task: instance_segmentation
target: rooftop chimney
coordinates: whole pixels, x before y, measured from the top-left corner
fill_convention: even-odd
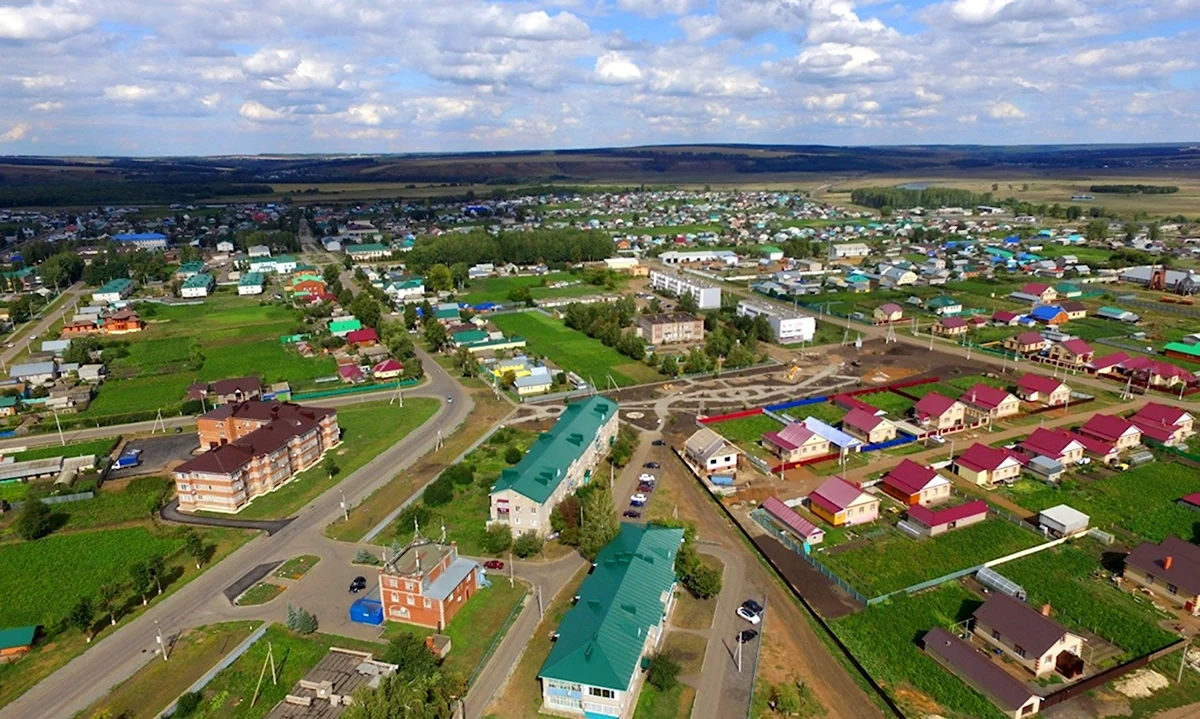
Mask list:
[[[1049,617],[1051,614],[1051,605],[1048,603],[1042,605],[1041,614],[1046,617]]]
[[[1169,555],[1164,558],[1163,565],[1164,570],[1171,570],[1173,563],[1173,556]]]

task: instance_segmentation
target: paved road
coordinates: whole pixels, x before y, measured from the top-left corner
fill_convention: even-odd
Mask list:
[[[156,620],[167,634],[208,622],[254,616],[283,622],[286,603],[273,602],[264,614],[248,614],[230,606],[222,592],[255,566],[305,553],[331,558],[322,572],[346,571],[335,559],[353,551],[354,547],[327,540],[321,530],[340,514],[340,489],[350,503],[357,503],[436,446],[440,434],[446,436],[469,417],[473,404],[468,394],[428,356],[422,356],[430,381],[409,396],[454,397],[454,403],[446,404],[429,421],[298,512],[295,520],[272,536],[258,536],[144,614],[98,640],[94,646],[0,711],[0,719],[29,719],[35,717],[69,717],[104,696],[110,687],[132,675],[153,657]],[[338,627],[337,616],[318,615],[324,628]],[[316,582],[305,583],[313,591],[327,594],[329,586]]]
[[[7,341],[15,345],[11,348],[5,347],[0,353],[0,357],[5,367],[10,366],[15,358],[29,347],[35,351],[40,347],[40,340],[57,338],[47,338],[45,334],[48,328],[56,321],[72,309],[77,298],[86,293],[82,282],[77,282],[63,292],[64,301],[60,303],[51,312],[44,312],[42,316],[31,323],[27,323],[17,330]],[[30,341],[36,337],[37,345]]]

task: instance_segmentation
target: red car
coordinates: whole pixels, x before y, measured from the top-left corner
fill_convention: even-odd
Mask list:
[[[484,563],[484,567],[489,570],[503,570],[505,565],[502,561],[498,560],[489,560]]]

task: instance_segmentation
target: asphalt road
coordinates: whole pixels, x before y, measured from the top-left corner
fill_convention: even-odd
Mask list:
[[[469,416],[474,405],[467,393],[427,355],[422,357],[430,382],[406,395],[440,398],[453,397],[453,403],[445,404],[429,421],[299,511],[294,521],[273,535],[257,537],[133,621],[102,637],[88,650],[0,711],[0,719],[70,717],[105,695],[112,686],[127,678],[154,657],[156,621],[168,635],[198,624],[250,616],[283,622],[286,603],[275,602],[254,616],[231,608],[222,591],[258,565],[307,553],[333,557],[353,548],[325,538],[321,530],[340,514],[340,492],[344,490],[348,503],[357,503],[436,446],[440,436],[447,436]]]
[[[50,312],[46,312],[38,319],[19,328],[8,341],[12,343],[13,347],[4,347],[0,353],[0,357],[5,367],[11,365],[14,359],[28,346],[36,352],[40,347],[40,341],[44,339],[57,339],[57,337],[49,338],[45,336],[47,329],[56,321],[71,309],[78,297],[87,293],[82,282],[77,282],[62,293],[66,300]],[[37,342],[36,346],[30,340]]]

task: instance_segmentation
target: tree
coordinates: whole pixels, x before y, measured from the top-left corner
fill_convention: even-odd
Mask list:
[[[53,532],[53,513],[49,506],[36,498],[29,498],[25,503],[17,520],[16,529],[19,536],[26,541],[37,540]]]
[[[324,266],[322,273],[323,279],[326,285],[330,286],[339,280],[343,268],[336,264],[331,263]]]
[[[108,614],[110,617],[110,625],[115,626],[116,622],[115,612],[118,606],[118,599],[122,588],[114,582],[107,582],[98,588],[97,593],[99,608],[102,614]]]
[[[673,355],[668,355],[661,361],[661,372],[668,377],[674,377],[678,376],[679,372],[677,361]]]
[[[511,288],[507,295],[507,299],[512,302],[522,303],[528,306],[532,306],[533,300],[531,289],[527,286],[519,286]]]
[[[520,535],[513,543],[513,550],[516,555],[523,559],[533,556],[541,551],[543,547],[543,540],[539,537],[535,531],[530,530]]]
[[[199,692],[186,692],[177,698],[175,711],[172,716],[177,717],[186,717],[194,715],[199,709],[202,702],[202,694]]]
[[[455,363],[459,368],[463,377],[469,377],[474,375],[477,366],[477,362],[474,356],[466,346],[458,347],[455,356]]]
[[[332,478],[340,472],[340,468],[338,465],[335,457],[331,455],[327,455],[321,464],[328,478]]]
[[[451,343],[451,339],[447,330],[440,322],[432,321],[425,324],[425,341],[434,352],[439,351]]]
[[[364,326],[378,329],[383,315],[382,309],[377,299],[367,292],[362,292],[353,298],[348,308],[351,312]]]
[[[397,673],[383,679],[376,689],[360,693],[342,715],[343,719],[450,719],[455,713],[455,709],[465,691],[465,686],[461,679],[449,676],[440,670],[414,677],[407,677]]]
[[[454,491],[452,482],[443,476],[432,482],[427,486],[422,496],[424,504],[430,507],[436,507],[444,505],[450,502],[453,498]]]
[[[504,553],[512,546],[513,542],[511,531],[508,527],[502,524],[493,524],[485,530],[482,542],[483,549],[490,554],[497,555]]]
[[[407,328],[411,330],[417,326],[419,319],[416,305],[412,303],[406,303],[404,310],[404,323]]]
[[[150,573],[147,561],[139,560],[131,564],[128,571],[133,591],[142,597],[143,605],[146,605],[148,601],[147,596],[154,581]]]
[[[518,447],[509,445],[506,450],[504,458],[506,462],[511,465],[517,464],[522,458],[523,454]]]
[[[94,618],[94,611],[90,600],[85,596],[78,599],[69,612],[67,617],[69,624],[87,635],[86,641],[90,643],[92,637],[90,632]]]
[[[445,469],[442,474],[443,477],[448,477],[451,482],[456,485],[469,485],[475,480],[474,471],[471,465],[461,462],[450,466]]]
[[[166,561],[163,555],[159,554],[149,557],[146,561],[146,565],[149,576],[157,588],[157,593],[161,596],[163,589],[163,582],[165,578],[166,570]]]
[[[189,348],[189,358],[187,366],[190,370],[196,371],[200,370],[203,366],[206,358],[204,353],[203,348],[199,342],[193,342]]]
[[[646,681],[661,691],[669,691],[676,686],[681,668],[669,655],[660,654],[652,658]]]
[[[620,528],[613,508],[614,503],[611,491],[605,484],[598,484],[583,500],[583,520],[580,531],[580,541],[579,548],[582,555],[590,560],[594,559],[600,550],[616,537]]]
[[[425,644],[423,640],[412,634],[406,633],[398,633],[389,643],[383,654],[383,661],[397,666],[396,673],[410,678],[414,678],[428,674],[437,670],[440,664],[440,660]]]
[[[566,497],[553,508],[550,519],[551,529],[559,534],[558,541],[568,546],[578,546],[579,542],[580,521],[580,515],[582,504],[577,492]]]
[[[693,596],[699,599],[707,599],[718,595],[722,587],[722,573],[718,569],[699,563],[688,576],[682,579],[685,587]]]
[[[447,291],[452,289],[454,285],[451,272],[447,266],[439,263],[431,266],[425,275],[425,282],[428,287],[435,291]]]
[[[1108,238],[1108,225],[1107,221],[1100,219],[1091,220],[1086,226],[1085,231],[1085,238],[1090,241],[1102,241]]]
[[[185,550],[189,556],[191,556],[195,562],[197,569],[200,569],[203,562],[207,559],[208,553],[208,549],[199,534],[193,531],[188,531],[185,536]]]
[[[306,635],[314,633],[318,629],[318,624],[314,615],[300,607],[294,607],[290,602],[287,606],[287,616],[285,624],[291,630],[299,634]]]
[[[450,266],[450,271],[453,283],[456,288],[460,288],[464,287],[469,279],[469,266],[464,262],[457,262]]]

